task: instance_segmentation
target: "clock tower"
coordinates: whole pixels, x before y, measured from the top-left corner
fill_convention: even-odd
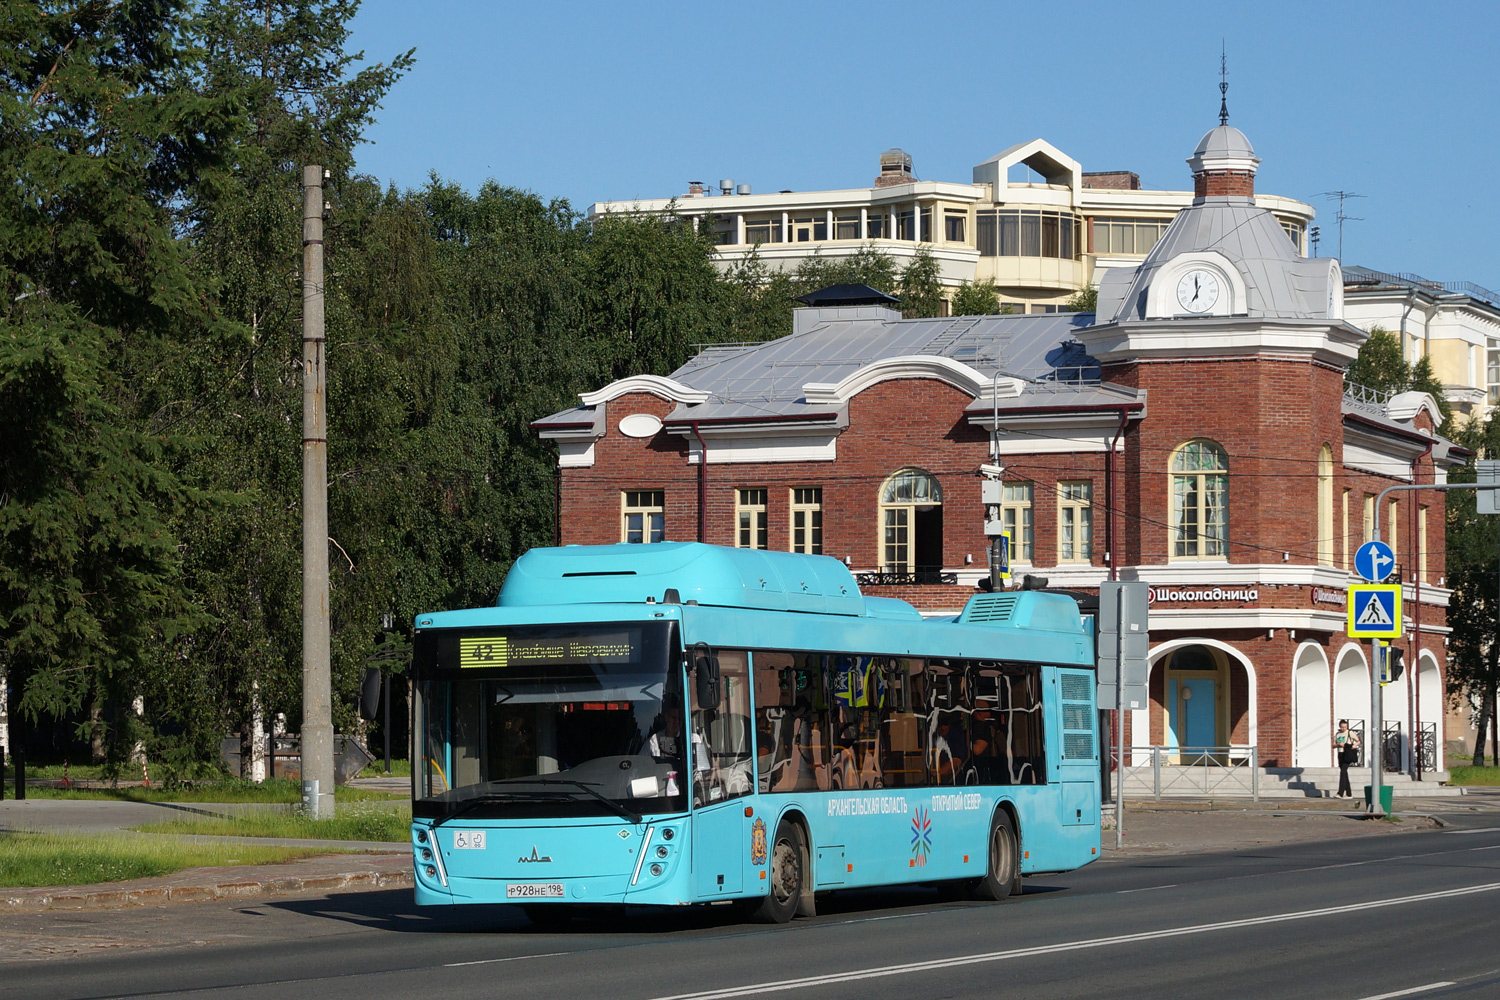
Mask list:
[[[1231,462],[1229,484],[1233,508],[1226,544],[1199,551],[1199,563],[1261,564],[1307,548],[1304,511],[1315,508],[1313,469],[1324,446],[1341,462],[1343,371],[1367,335],[1343,321],[1343,278],[1337,260],[1303,258],[1274,213],[1255,204],[1254,177],[1261,160],[1243,131],[1224,123],[1207,131],[1188,159],[1196,193],[1138,267],[1108,270],[1100,283],[1095,325],[1077,333],[1089,355],[1101,362],[1104,380],[1146,392],[1150,417],[1125,435],[1125,466],[1162,473],[1134,477],[1127,489],[1139,492],[1125,503],[1141,516],[1125,529],[1135,551],[1122,553],[1122,565],[1179,562],[1169,531],[1149,527],[1176,523],[1168,467],[1190,442],[1205,442]]]

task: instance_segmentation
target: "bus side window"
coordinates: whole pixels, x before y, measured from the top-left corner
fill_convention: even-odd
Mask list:
[[[756,712],[755,733],[759,788],[764,792],[791,791],[796,785],[797,723],[792,711],[795,697],[796,679],[794,675],[792,654],[778,651],[756,652],[754,659],[754,673],[756,688]]]
[[[930,777],[934,785],[953,785],[966,783],[970,760],[969,727],[970,702],[962,662],[945,659],[929,660],[929,699],[924,731]]]
[[[713,802],[750,793],[751,787],[750,656],[744,650],[722,649],[717,652],[719,667],[719,703],[715,705],[700,705],[695,684],[693,694],[693,754],[703,758],[693,762],[693,796],[698,803]]]
[[[920,724],[916,710],[925,699],[924,660],[911,658],[889,658],[885,664],[886,697],[880,709],[881,748],[883,752],[882,779],[885,787],[920,787],[926,783],[926,777]]]
[[[998,782],[1005,784],[1043,784],[1046,780],[1040,667],[1012,665],[1004,668],[999,679],[999,705],[996,713],[1000,763]]]

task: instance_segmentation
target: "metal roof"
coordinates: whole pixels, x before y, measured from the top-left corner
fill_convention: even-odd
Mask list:
[[[874,362],[900,357],[927,356],[947,358],[972,368],[986,379],[1016,377],[1024,382],[1021,396],[1000,401],[1004,409],[1038,405],[1116,406],[1136,398],[1134,391],[1113,386],[1101,396],[1098,365],[1075,340],[1075,332],[1094,323],[1093,313],[971,316],[907,320],[891,309],[865,309],[853,315],[847,309],[809,309],[799,314],[796,334],[765,343],[708,346],[669,377],[674,381],[709,394],[707,402],[678,406],[665,418],[668,423],[796,420],[818,418],[836,421],[845,415],[837,404],[807,401],[804,386],[810,383],[837,384]],[[588,425],[594,418],[594,408],[581,406],[535,421],[538,429]]]

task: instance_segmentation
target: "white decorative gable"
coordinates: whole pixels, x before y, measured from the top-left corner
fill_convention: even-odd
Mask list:
[[[993,379],[971,367],[948,357],[935,355],[909,355],[878,360],[861,368],[837,383],[807,383],[802,386],[806,402],[840,405],[872,386],[885,381],[910,378],[933,379],[944,382],[977,399],[990,397],[993,391],[1000,398],[1012,398],[1021,395],[1022,380],[1007,376]]]

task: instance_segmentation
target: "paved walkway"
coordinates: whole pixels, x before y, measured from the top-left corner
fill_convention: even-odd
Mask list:
[[[1398,805],[1396,822],[1370,821],[1357,808],[1332,800],[1254,805],[1244,800],[1172,800],[1126,803],[1123,850],[1116,850],[1112,811],[1106,814],[1104,860],[1234,850],[1267,844],[1413,832],[1442,824],[1433,814],[1500,812],[1500,788],[1475,790],[1463,799],[1408,799]],[[32,912],[60,908],[112,908],[216,899],[406,888],[412,886],[411,853],[407,844],[241,838],[193,838],[200,840],[324,847],[365,853],[326,855],[276,864],[193,868],[162,877],[96,885],[26,889],[0,889],[0,913]],[[203,804],[140,803],[78,800],[0,801],[0,830],[43,829],[102,832],[155,821],[183,812],[218,814],[241,811],[243,807]]]

